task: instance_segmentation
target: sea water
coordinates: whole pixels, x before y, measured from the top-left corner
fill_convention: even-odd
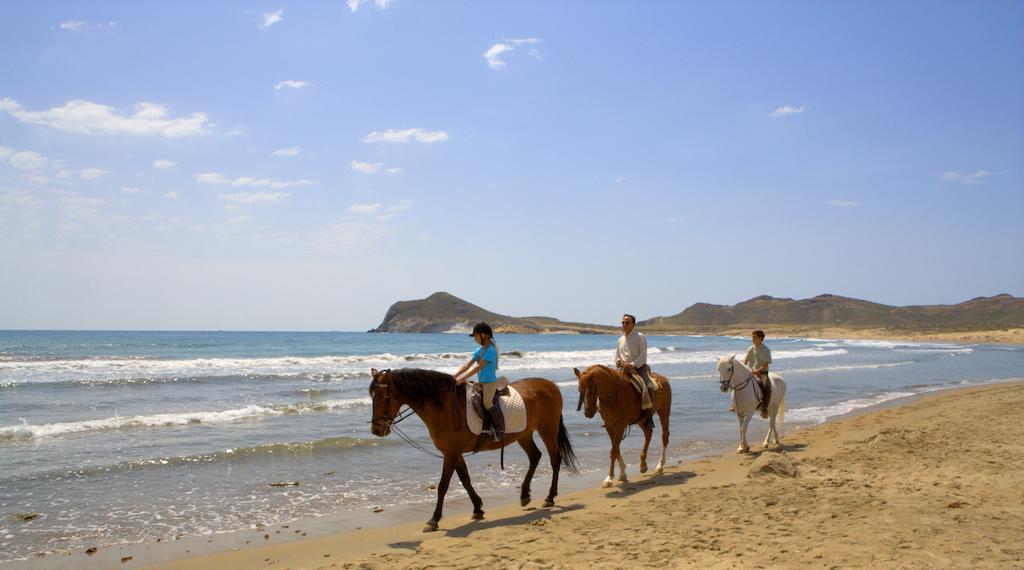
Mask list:
[[[378,334],[331,332],[120,332],[0,331],[0,561],[24,558],[34,553],[251,528],[321,515],[434,502],[441,461],[419,451],[395,436],[379,439],[370,433],[369,369],[412,367],[455,372],[476,346],[463,334]],[[776,371],[789,383],[785,431],[898,398],[958,386],[1018,379],[1024,369],[1024,348],[1005,346],[768,337]],[[736,445],[736,417],[726,412],[730,398],[720,392],[713,366],[719,356],[744,353],[750,339],[707,336],[649,336],[649,362],[654,370],[671,378],[673,389],[669,462]],[[545,377],[557,383],[564,394],[564,420],[587,475],[607,471],[609,442],[598,418],[588,419],[574,409],[579,396],[573,368],[614,361],[615,337],[608,335],[499,335],[502,374],[510,378]],[[468,458],[475,488],[484,497],[518,486],[525,472],[526,456],[515,445],[506,452],[506,471],[498,470],[493,453]],[[624,454],[634,476],[643,434],[637,429],[624,441]],[[415,417],[401,426],[419,444],[432,447],[422,424]],[[545,456],[532,487],[538,497],[546,491],[550,473]],[[38,513],[32,520],[18,520],[17,513]],[[659,444],[656,437],[650,462],[657,461]],[[464,493],[455,481],[449,495]]]

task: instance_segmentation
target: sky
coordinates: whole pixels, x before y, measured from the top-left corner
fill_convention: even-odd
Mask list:
[[[377,326],[390,304],[443,290],[498,313],[614,324],[624,311],[645,318],[675,314],[695,302],[731,304],[762,294],[799,299],[830,292],[889,304],[949,304],[998,293],[1024,294],[1024,2],[437,2],[397,0],[201,2],[65,1],[5,2],[0,25],[0,329],[363,330]]]

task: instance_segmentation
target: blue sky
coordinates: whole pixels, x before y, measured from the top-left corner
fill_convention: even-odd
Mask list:
[[[445,290],[497,312],[613,324],[624,310],[644,318],[675,313],[696,301],[732,304],[760,294],[800,298],[828,292],[893,304],[956,303],[978,295],[1024,294],[1024,62],[1024,4],[1017,2],[753,2],[438,2],[337,0],[326,2],[26,2],[5,4],[0,27],[0,265],[0,328],[359,330],[377,325],[390,303]]]

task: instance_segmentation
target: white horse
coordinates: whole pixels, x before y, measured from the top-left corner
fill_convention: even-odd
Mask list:
[[[731,389],[735,395],[735,411],[739,422],[740,442],[737,453],[749,453],[746,435],[748,425],[757,409],[759,387],[755,390],[756,380],[753,379],[750,369],[733,355],[720,358],[716,367],[719,377],[721,391],[725,392]],[[781,376],[770,372],[771,393],[768,405],[769,429],[762,446],[767,449],[773,437],[775,446],[780,444],[777,426],[781,425],[785,409],[786,384]]]

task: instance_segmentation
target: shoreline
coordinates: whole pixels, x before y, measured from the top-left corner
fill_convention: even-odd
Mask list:
[[[510,530],[538,529],[563,518],[587,517],[591,511],[616,515],[614,500],[654,492],[662,488],[682,500],[689,491],[736,484],[758,454],[743,457],[710,449],[710,456],[671,458],[663,476],[639,475],[634,464],[630,469],[631,483],[606,489],[598,487],[604,470],[577,478],[562,477],[558,506],[548,509],[539,508],[547,482],[543,477],[535,479],[535,501],[525,509],[519,507],[515,488],[485,498],[486,520],[477,523],[469,520],[470,507],[466,496],[447,499],[439,533],[422,534],[422,525],[432,511],[433,502],[412,505],[379,513],[347,512],[277,525],[216,534],[189,536],[179,540],[106,546],[91,556],[81,553],[57,553],[37,558],[0,564],[0,569],[71,568],[150,567],[156,569],[184,568],[226,570],[257,567],[280,568],[319,568],[370,556],[370,567],[414,566],[420,565],[408,553],[429,550],[432,556],[445,556],[433,546],[443,544],[469,548],[480,541],[465,541],[464,537]],[[815,452],[812,442],[824,443],[823,438],[854,422],[869,423],[889,412],[906,413],[933,401],[958,400],[1002,390],[1017,390],[1024,404],[1024,382],[1018,379],[989,385],[957,387],[896,399],[831,418],[823,423],[783,431],[783,443],[788,453],[805,462],[804,456]],[[750,439],[752,447],[766,425],[758,418],[752,424]],[[483,563],[443,559],[436,563],[456,566]],[[624,504],[635,508],[635,499],[631,498]],[[454,480],[451,490],[460,488]]]

